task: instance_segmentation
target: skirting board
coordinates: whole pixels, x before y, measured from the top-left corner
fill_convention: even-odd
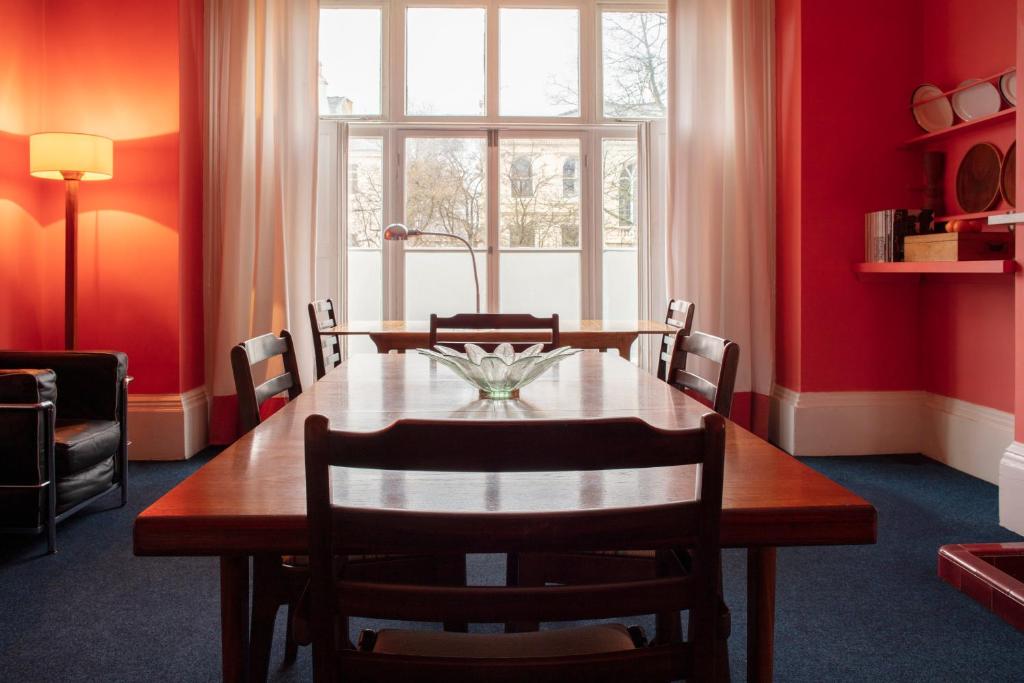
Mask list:
[[[1000,463],[1000,480],[999,513],[1001,525],[1019,534],[1024,534],[1024,444],[1014,440],[1006,450]]]
[[[180,460],[189,458],[207,445],[207,432],[208,422],[207,399],[204,387],[198,387],[182,394],[128,394],[128,416],[129,460]]]
[[[869,392],[817,392],[797,393],[783,387],[776,387],[772,397],[771,440],[793,455],[861,455],[907,453],[922,453],[959,470],[993,483],[999,483],[1000,462],[1013,439],[1014,419],[1012,414],[959,400],[921,391]]]

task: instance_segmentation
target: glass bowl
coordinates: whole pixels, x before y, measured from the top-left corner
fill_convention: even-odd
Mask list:
[[[502,343],[490,354],[475,344],[465,344],[466,353],[441,345],[435,346],[436,351],[418,348],[418,352],[450,368],[461,378],[478,389],[481,398],[498,399],[518,398],[520,389],[532,382],[557,363],[581,351],[570,347],[563,347],[547,352],[542,352],[543,344],[536,344],[517,354],[509,343]]]

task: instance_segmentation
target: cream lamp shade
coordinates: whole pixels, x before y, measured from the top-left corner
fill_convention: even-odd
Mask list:
[[[113,144],[111,139],[88,134],[47,132],[30,135],[30,174],[35,177],[60,180],[65,178],[64,172],[81,174],[80,179],[86,181],[111,179],[113,170]]]

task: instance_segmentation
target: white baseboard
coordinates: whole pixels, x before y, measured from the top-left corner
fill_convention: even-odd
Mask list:
[[[770,436],[781,448],[795,455],[856,455],[921,453],[994,484],[1000,480],[1000,466],[1008,443],[1013,440],[1014,418],[1012,414],[959,400],[921,391],[867,392],[811,392],[799,393],[777,386],[772,395],[772,420]],[[1024,477],[1024,458],[1020,472]]]
[[[920,452],[919,440],[924,392],[812,392],[798,393],[783,387],[776,387],[772,395],[772,427],[769,434],[781,448],[795,455],[864,455]]]
[[[1005,451],[999,466],[999,516],[1001,525],[1019,534],[1024,534],[1024,443],[1013,441]]]
[[[179,460],[189,458],[207,445],[208,414],[205,387],[198,387],[182,394],[128,394],[128,418],[129,460]]]
[[[927,394],[924,406],[926,418],[923,422],[924,431],[920,451],[929,456],[954,468],[995,484],[999,484],[1000,472],[1000,462],[1014,436],[1014,415],[1003,411],[935,394]]]

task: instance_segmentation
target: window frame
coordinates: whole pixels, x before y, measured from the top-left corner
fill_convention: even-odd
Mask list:
[[[473,249],[477,257],[484,256],[486,263],[486,299],[480,303],[483,311],[500,311],[500,137],[580,139],[580,156],[576,170],[576,191],[580,204],[580,246],[563,250],[580,252],[580,316],[584,319],[601,319],[603,310],[603,261],[604,249],[601,164],[603,140],[613,138],[637,140],[637,123],[647,118],[616,118],[603,116],[603,89],[602,18],[605,11],[667,12],[667,4],[647,0],[354,0],[320,0],[321,8],[381,9],[381,115],[320,115],[322,127],[347,127],[347,135],[335,135],[340,145],[350,137],[380,137],[383,141],[384,167],[384,225],[405,221],[405,143],[409,137],[487,137],[487,241],[484,249]],[[406,9],[417,8],[471,7],[486,8],[486,116],[408,116],[405,111]],[[579,13],[580,117],[549,117],[499,116],[500,8],[531,9],[576,9]],[[403,320],[405,307],[405,243],[382,242],[382,320]],[[338,294],[347,302],[348,291],[345,273],[339,273]],[[347,225],[340,226],[345,232],[337,241],[348,251]],[[564,251],[560,249],[514,248],[518,252]],[[341,158],[347,159],[347,150],[340,150]],[[444,248],[431,247],[431,251],[450,251]],[[339,259],[344,269],[346,253]],[[460,245],[450,250],[465,251]]]

